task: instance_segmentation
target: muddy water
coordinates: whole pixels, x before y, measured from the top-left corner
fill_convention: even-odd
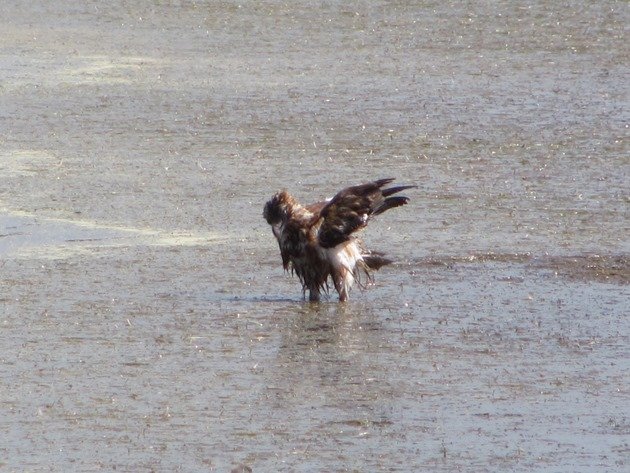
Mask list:
[[[628,104],[628,5],[624,2],[319,2],[55,2],[3,2],[0,6],[0,412],[0,466],[9,471],[499,471],[623,471],[630,456],[630,320]],[[262,204],[276,188],[287,187],[305,201],[330,196],[343,185],[386,176],[418,184],[409,206],[383,215],[366,233],[368,243],[398,259],[365,291],[354,291],[348,305],[303,303],[297,282],[282,272],[276,245],[261,216]]]

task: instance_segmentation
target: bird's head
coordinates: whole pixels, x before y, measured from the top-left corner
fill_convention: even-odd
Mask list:
[[[295,200],[285,191],[282,191],[275,194],[264,206],[263,215],[266,221],[273,226],[281,223],[289,217]]]

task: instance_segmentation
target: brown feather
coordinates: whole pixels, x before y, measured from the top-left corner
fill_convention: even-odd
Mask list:
[[[321,292],[328,292],[328,279],[332,279],[341,301],[347,300],[349,287],[356,280],[361,284],[359,277],[363,271],[371,282],[370,272],[392,262],[380,253],[363,250],[359,241],[353,234],[366,226],[371,217],[407,203],[409,199],[404,196],[389,196],[416,186],[383,187],[394,181],[391,177],[364,184],[343,189],[329,201],[318,202],[307,206],[302,206],[286,191],[277,192],[265,205],[263,215],[272,228],[279,245],[284,269],[293,271],[302,283],[303,291],[309,290],[309,300],[314,301],[319,300]]]
[[[365,227],[372,216],[380,214],[390,209],[406,204],[409,199],[404,196],[389,197],[390,195],[416,186],[402,186],[386,189],[381,188],[394,180],[389,178],[347,188],[339,192],[321,211],[321,215],[324,219],[324,223],[321,228],[319,234],[320,244],[325,248],[333,247],[349,239],[351,234],[360,229]]]

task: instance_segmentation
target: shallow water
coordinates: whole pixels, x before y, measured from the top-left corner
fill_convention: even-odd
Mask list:
[[[56,2],[0,4],[0,303],[0,464],[8,471],[310,471],[619,471],[628,467],[630,386],[629,258],[628,47],[624,37],[630,14],[626,2],[475,2],[340,2],[307,3],[159,2]],[[276,189],[286,187],[304,202],[329,197],[345,185],[388,176],[418,185],[408,206],[383,214],[364,234],[369,247],[385,251],[398,261],[377,274],[375,285],[353,292],[349,304],[303,302],[298,282],[282,272],[276,242],[261,215],[263,204]]]

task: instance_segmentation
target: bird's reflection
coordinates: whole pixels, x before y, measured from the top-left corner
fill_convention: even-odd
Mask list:
[[[374,380],[384,375],[375,371],[374,360],[378,353],[379,339],[381,323],[375,320],[374,312],[364,310],[361,304],[320,303],[316,304],[305,303],[293,306],[293,313],[285,319],[286,323],[281,326],[282,336],[274,370],[274,385],[278,387],[279,397],[324,396],[330,404],[344,403],[351,400],[364,400],[371,397],[370,390]]]

